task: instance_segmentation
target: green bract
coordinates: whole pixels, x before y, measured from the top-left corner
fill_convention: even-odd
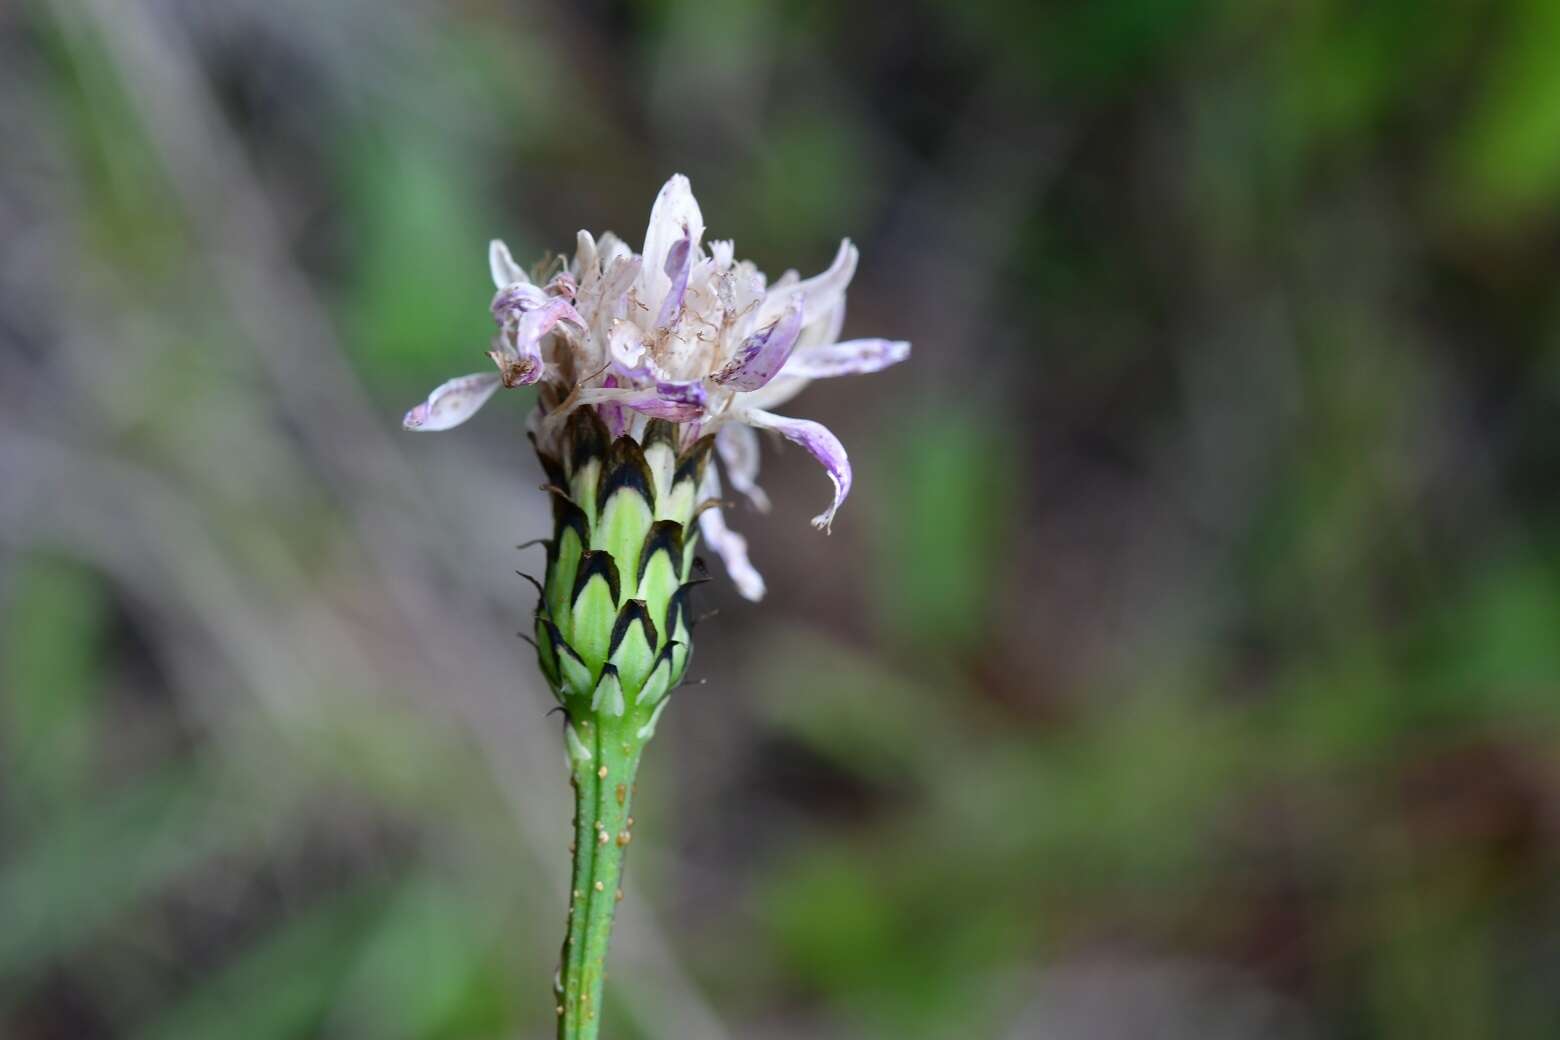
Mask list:
[[[680,451],[677,427],[660,419],[649,422],[642,444],[626,435],[612,440],[594,408],[578,408],[567,421],[562,460],[539,450],[554,501],[554,535],[548,545],[545,581],[536,612],[536,640],[541,670],[566,712],[575,742],[590,749],[592,726],[627,732],[636,744],[648,739],[669,692],[683,679],[691,649],[688,597],[695,560],[697,493],[714,442],[709,436]]]

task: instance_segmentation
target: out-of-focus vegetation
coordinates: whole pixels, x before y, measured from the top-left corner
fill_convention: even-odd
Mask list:
[[[736,513],[772,594],[756,609],[713,582],[695,672],[650,752],[607,1013],[619,1037],[1552,1037],[1560,1033],[1560,292],[1560,8],[1553,3],[1114,0],[1089,4],[381,3],[370,0],[39,0],[0,8],[0,1027],[5,1038],[501,1037],[550,1033],[549,981],[563,925],[568,809],[557,726],[524,644],[533,558],[512,548],[547,529],[519,401],[505,397],[456,434],[401,435],[401,410],[487,346],[485,241],[501,234],[521,257],[569,247],[578,226],[640,235],[656,187],[674,170],[691,175],[712,231],[770,270],[822,268],[845,233],[863,249],[846,334],[911,338],[913,362],[872,381],[815,386],[797,406],[839,430],[857,462],[857,489],[829,539],[807,527],[826,490],[801,452],[765,454],[774,514]]]

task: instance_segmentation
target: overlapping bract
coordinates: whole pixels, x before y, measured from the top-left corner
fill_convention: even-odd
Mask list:
[[[497,291],[490,306],[498,329],[489,355],[498,370],[450,379],[405,416],[407,429],[446,430],[470,418],[498,389],[537,384],[539,409],[532,426],[541,450],[563,457],[558,442],[575,410],[593,411],[613,439],[625,435],[642,443],[652,421],[677,424],[674,439],[682,448],[714,435],[729,483],[762,509],[769,501],[757,484],[758,452],[752,429],[769,429],[808,450],[824,467],[834,487],[833,499],[812,522],[827,530],[853,484],[850,462],[840,441],[821,424],[772,412],[814,379],[879,371],[909,356],[908,342],[877,339],[840,341],[846,292],[857,265],[857,249],[845,239],[828,269],[808,280],[789,270],[772,284],[752,263],[735,259],[731,241],[703,242],[704,219],[685,176],[669,179],[655,201],[641,254],[613,235],[579,232],[574,257],[564,268],[523,272],[500,241],[490,245],[490,268]],[[743,596],[759,599],[764,583],[747,558],[745,539],[726,528],[719,509],[720,477],[709,466],[697,497],[717,503],[698,516],[703,538],[722,558]]]
[[[694,581],[696,530],[692,526],[714,441],[708,436],[681,450],[676,426],[658,419],[648,424],[642,443],[624,434],[615,438],[592,409],[579,409],[569,417],[558,455],[540,450],[554,499],[554,535],[548,544],[546,574],[536,613],[536,640],[541,670],[573,721],[593,717],[647,740],[671,691],[682,681],[691,649],[690,592]]]

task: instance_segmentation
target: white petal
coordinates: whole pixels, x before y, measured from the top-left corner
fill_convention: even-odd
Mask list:
[[[690,240],[690,255],[700,242],[704,228],[703,218],[687,178],[678,173],[668,180],[659,193],[653,207],[642,252],[643,263],[640,270],[639,281],[641,301],[649,307],[652,313],[657,312],[673,282],[664,271],[668,256],[674,244],[686,235]]]
[[[618,310],[641,268],[640,258],[630,255],[616,257],[606,269],[601,284],[601,295],[597,304],[598,316],[622,317]]]
[[[490,242],[489,252],[490,272],[497,289],[501,289],[514,284],[529,284],[530,279],[514,260],[506,244],[500,240],[495,239]]]
[[[719,304],[725,312],[723,318],[726,325],[721,338],[722,348],[720,356],[727,357],[736,350],[738,345],[756,329],[759,307],[765,296],[764,277],[748,262],[734,265],[729,271],[717,276],[714,281]]]
[[[791,441],[805,448],[823,465],[834,487],[834,495],[831,506],[812,520],[815,527],[828,529],[836,512],[848,495],[852,482],[852,472],[846,452],[840,441],[823,425],[813,421],[779,416],[762,410],[750,409],[740,419],[760,429],[772,429]]]
[[[845,299],[842,294],[834,305],[821,314],[809,313],[796,347],[798,352],[814,347],[836,343],[843,326],[846,312]]]
[[[855,374],[866,374],[876,372],[905,360],[910,354],[910,342],[879,339],[860,339],[804,349],[799,348],[791,357],[782,371],[784,375],[812,380]]]
[[[600,270],[596,243],[589,231],[583,229],[577,232],[576,251],[573,259],[572,270],[583,287],[588,276],[599,276]]]
[[[700,533],[704,540],[721,558],[731,579],[743,597],[754,602],[761,600],[766,592],[763,578],[752,565],[747,554],[747,544],[744,537],[727,528],[720,508],[707,508],[699,514]],[[713,466],[707,470],[700,494],[702,499],[720,499],[720,483]]]
[[[760,466],[760,449],[758,436],[751,427],[738,424],[728,424],[721,427],[716,437],[716,447],[725,466],[728,481],[734,489],[748,498],[755,508],[763,512],[769,511],[771,503],[767,495],[755,482]]]
[[[820,274],[797,284],[794,289],[784,284],[788,279],[783,277],[770,291],[760,309],[757,324],[761,326],[773,321],[787,306],[793,292],[800,291],[804,296],[804,308],[808,314],[822,315],[842,301],[846,289],[854,275],[859,253],[849,239],[843,239],[831,266]]]
[[[425,401],[407,412],[402,424],[405,429],[429,432],[448,430],[466,421],[488,400],[502,383],[498,373],[478,373],[449,380],[434,390]]]
[[[632,249],[614,233],[609,231],[603,233],[597,241],[597,249],[603,271],[616,259],[633,256]]]
[[[616,318],[612,323],[609,335],[609,352],[612,359],[628,373],[636,369],[644,352],[643,331],[631,321]]]

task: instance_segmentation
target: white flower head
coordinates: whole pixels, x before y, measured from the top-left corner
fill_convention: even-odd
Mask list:
[[[594,407],[613,436],[640,436],[651,417],[678,423],[685,443],[712,433],[729,483],[761,510],[770,503],[756,481],[759,459],[754,429],[772,430],[809,451],[824,467],[835,489],[831,503],[812,522],[826,531],[849,492],[853,474],[840,440],[819,423],[773,413],[813,379],[876,372],[908,357],[909,342],[878,339],[838,341],[845,311],[845,293],[857,265],[857,249],[845,239],[827,271],[803,281],[791,270],[771,284],[751,262],[736,260],[731,241],[703,242],[704,220],[686,177],[676,174],[662,188],[654,204],[642,251],[637,254],[609,231],[597,239],[580,230],[572,261],[542,286],[532,281],[498,240],[490,245],[489,263],[496,289],[491,308],[498,330],[489,354],[498,371],[452,378],[404,417],[407,430],[448,430],[472,416],[498,389],[539,383],[538,413],[533,427],[544,450],[560,434],[565,416],[578,407]],[[717,507],[700,512],[701,535],[722,558],[742,594],[756,600],[764,594],[763,580],[747,560],[745,539],[726,527]],[[701,494],[718,501],[721,483],[712,466]]]

